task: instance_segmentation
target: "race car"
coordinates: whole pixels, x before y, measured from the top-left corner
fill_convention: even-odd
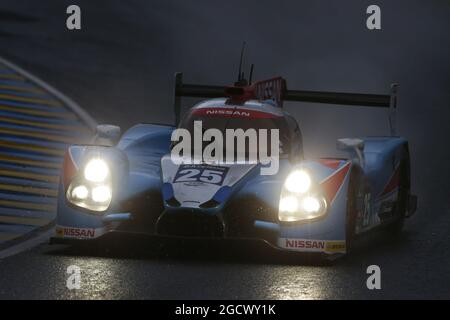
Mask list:
[[[104,238],[106,235],[143,234],[154,236],[153,240],[176,237],[185,238],[260,241],[281,250],[333,256],[347,253],[360,236],[372,230],[382,228],[393,233],[401,231],[405,218],[412,215],[416,209],[417,197],[411,194],[410,161],[408,141],[395,135],[396,85],[392,85],[389,95],[288,90],[284,78],[278,77],[252,83],[241,77],[234,85],[226,87],[209,85],[183,84],[182,73],[176,73],[174,95],[175,125],[137,124],[121,135],[120,128],[112,125],[98,125],[94,145],[72,145],[66,152],[58,197],[56,233],[52,243],[86,243]],[[381,107],[389,110],[391,136],[346,138],[337,140],[337,149],[345,151],[346,157],[309,159],[303,152],[303,137],[298,123],[283,107],[283,101],[291,101],[351,106]],[[175,161],[173,151],[179,144],[173,139],[179,129],[192,134],[198,121],[202,123],[201,133],[213,128],[219,134],[231,129],[277,130],[278,149],[269,151],[277,155],[278,169],[270,174],[262,174],[262,168],[268,166],[260,161],[219,161],[198,160],[189,162]],[[181,97],[208,98],[192,106],[181,119]]]

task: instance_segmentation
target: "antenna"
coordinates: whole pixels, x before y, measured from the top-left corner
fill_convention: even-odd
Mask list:
[[[243,60],[246,44],[245,40],[242,45],[240,57],[240,60],[238,73],[238,77],[237,81],[240,82],[238,81],[242,80],[242,70]]]
[[[249,85],[251,85],[252,81],[253,72],[254,68],[254,64],[251,64],[249,75]]]
[[[236,84],[237,85],[242,85],[244,81],[245,82],[244,86],[246,83],[244,76],[244,72],[242,70],[244,55],[246,44],[246,43],[244,40],[242,47],[240,56],[240,60],[238,74],[238,78]]]

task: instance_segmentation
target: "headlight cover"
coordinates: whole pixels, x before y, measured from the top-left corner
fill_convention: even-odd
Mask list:
[[[306,171],[301,169],[291,172],[286,179],[281,192],[279,207],[279,220],[286,222],[293,222],[314,220],[326,214],[327,208],[327,202],[317,186],[314,185],[310,174]]]
[[[109,166],[104,160],[97,158],[93,158],[87,162],[82,171],[82,174],[74,178],[67,190],[66,195],[67,200],[72,204],[92,211],[101,212],[107,210],[111,203],[112,197],[112,186]]]

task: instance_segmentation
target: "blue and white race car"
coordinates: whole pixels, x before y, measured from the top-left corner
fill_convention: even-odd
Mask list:
[[[410,160],[407,140],[395,135],[396,85],[392,86],[390,95],[360,94],[288,90],[284,79],[279,77],[250,84],[243,79],[229,87],[183,84],[181,73],[177,73],[175,80],[175,107],[176,125],[138,124],[121,135],[120,128],[110,125],[99,125],[94,145],[73,145],[66,153],[59,191],[56,233],[52,241],[58,243],[85,243],[115,233],[120,235],[125,233],[155,235],[155,239],[169,237],[237,239],[263,241],[279,249],[333,255],[346,253],[358,237],[375,228],[385,228],[393,232],[400,231],[406,218],[415,211],[417,198],[410,193]],[[301,131],[296,120],[282,108],[283,101],[298,101],[344,105],[360,105],[386,108],[390,113],[391,136],[338,139],[337,147],[349,156],[342,158],[306,159],[303,151]],[[215,129],[223,133],[229,129],[277,129],[279,134],[279,165],[276,174],[261,175],[262,162],[196,162],[186,163],[174,161],[171,151],[177,146],[172,140],[176,128],[190,132],[195,131],[194,123],[202,121],[203,129]],[[180,101],[182,96],[209,98],[189,109],[180,121]]]

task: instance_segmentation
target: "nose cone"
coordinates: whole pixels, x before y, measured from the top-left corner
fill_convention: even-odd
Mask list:
[[[175,164],[171,159],[169,154],[162,159],[163,196],[167,210],[173,207],[179,208],[202,209],[210,209],[218,206],[227,201],[237,183],[245,177],[256,164],[220,164],[216,165],[204,164]]]

